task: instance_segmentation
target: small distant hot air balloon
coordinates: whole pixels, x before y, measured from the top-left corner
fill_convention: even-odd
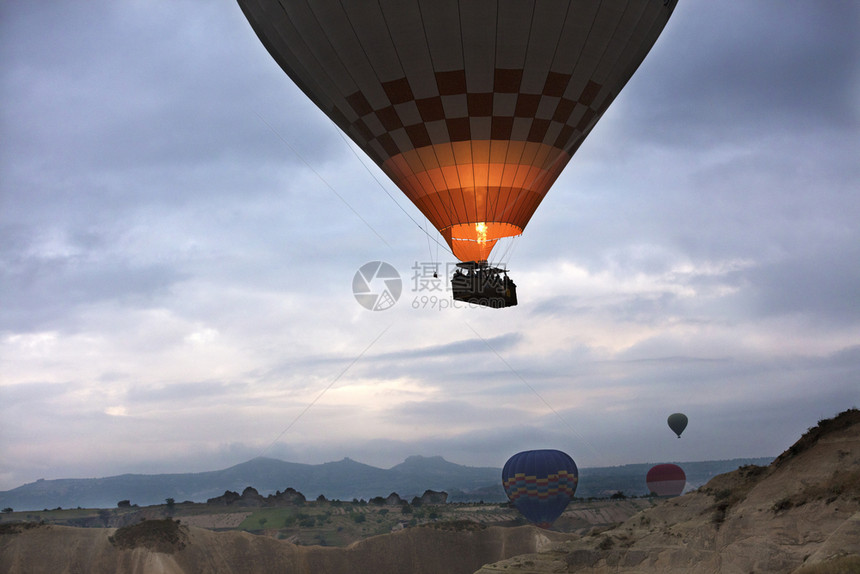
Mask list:
[[[687,416],[682,413],[674,413],[669,416],[667,422],[670,429],[676,433],[678,438],[680,438],[682,433],[688,424],[688,420]]]
[[[386,0],[369,2],[330,0],[238,0],[241,8],[266,49],[301,90],[372,159],[430,221],[468,271],[480,270],[481,279],[498,279],[503,307],[516,304],[513,284],[486,263],[499,239],[521,235],[549,189],[653,46],[673,11],[677,0],[609,1]]]
[[[549,449],[520,452],[511,457],[506,463],[502,471],[503,486],[508,497],[522,514],[530,521],[540,527],[547,528],[560,516],[574,495],[578,481],[578,470],[572,458],[564,452]]]
[[[686,476],[683,470],[678,466],[674,464],[660,464],[651,468],[646,475],[646,483],[649,491],[659,496],[679,496],[683,492],[686,482]]]

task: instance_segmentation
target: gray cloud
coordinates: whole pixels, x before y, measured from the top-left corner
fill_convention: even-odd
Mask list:
[[[806,130],[825,124],[829,129],[846,130],[846,119],[855,124],[858,120],[856,102],[860,65],[857,36],[851,31],[860,17],[860,8],[853,3],[837,2],[808,3],[799,0],[768,2],[747,6],[729,6],[695,2],[679,5],[665,34],[654,50],[655,57],[644,64],[652,73],[637,75],[633,81],[642,83],[646,106],[636,105],[631,125],[645,130],[649,124],[639,122],[655,111],[661,129],[651,132],[650,139],[670,136],[705,146],[717,145],[729,135],[761,137],[764,130],[792,131],[797,129]]]
[[[376,358],[381,360],[419,358],[446,358],[452,356],[477,353],[482,354],[488,351],[506,351],[515,346],[521,339],[521,335],[514,333],[508,333],[502,335],[481,339],[456,340],[452,342],[423,348],[380,354]]]
[[[0,9],[0,130],[0,362],[0,489],[40,477],[202,470],[228,466],[262,453],[313,464],[348,457],[387,467],[412,454],[441,455],[458,463],[499,466],[514,452],[534,447],[563,448],[582,465],[776,455],[819,419],[857,405],[858,331],[858,162],[860,66],[856,24],[860,5],[838,1],[770,1],[761,4],[680,2],[663,36],[544,200],[507,262],[520,288],[520,306],[503,311],[423,308],[411,278],[414,263],[448,260],[374,181],[377,176],[420,226],[425,221],[375,166],[363,166],[323,114],[314,108],[267,54],[237,7],[187,1],[129,4],[105,2],[4,4]],[[352,276],[363,263],[381,259],[393,263],[404,279],[404,294],[393,310],[374,314],[357,305],[350,290]],[[667,414],[680,410],[690,415],[691,425],[680,442],[664,427]]]
[[[856,263],[860,258],[860,246],[852,241],[850,245],[830,245],[825,248],[809,250],[797,257],[769,264],[753,271],[748,278],[754,291],[753,298],[756,309],[766,316],[793,314],[803,314],[809,316],[815,323],[849,325],[856,324],[860,314],[857,303],[857,295],[860,291],[860,271]]]

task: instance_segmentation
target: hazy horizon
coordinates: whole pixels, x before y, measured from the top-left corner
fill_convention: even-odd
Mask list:
[[[74,476],[42,477],[1,491],[5,492],[40,481],[61,480],[80,480],[110,478],[126,474],[141,475],[151,475],[194,474],[204,472],[216,472],[252,462],[256,459],[250,459],[224,468],[214,468],[189,472],[180,471],[159,473],[151,473],[143,472],[127,473],[121,472],[114,475],[92,476]],[[669,463],[678,464],[683,464],[719,462],[738,460],[775,459],[778,455],[772,456],[735,457],[727,459],[688,460],[669,460],[630,462],[617,465],[599,466],[578,466],[578,470],[612,468],[641,465],[652,465]],[[305,464],[313,466],[342,462],[346,460],[361,464],[365,463],[348,456],[338,460],[326,461],[322,463],[304,463],[267,456],[256,457],[294,464]],[[414,457],[429,458],[441,458],[447,462],[457,464],[441,455],[424,456],[420,455],[409,455],[406,459],[388,467],[378,467],[374,465],[366,465],[383,470],[390,470]],[[493,466],[477,466],[465,464],[460,466],[475,468],[491,468],[501,471],[503,464],[497,467]]]

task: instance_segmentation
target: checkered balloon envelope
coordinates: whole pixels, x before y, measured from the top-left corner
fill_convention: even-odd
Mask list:
[[[558,176],[651,49],[673,12],[677,0],[508,1],[484,0],[391,0],[382,2],[325,0],[238,0],[242,10],[265,47],[298,87],[388,175],[436,228],[460,261],[487,261],[498,240],[520,235]]]

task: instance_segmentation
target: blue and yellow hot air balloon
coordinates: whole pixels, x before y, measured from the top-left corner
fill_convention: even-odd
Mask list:
[[[540,527],[547,528],[561,515],[574,496],[578,481],[578,469],[573,459],[563,451],[548,449],[519,452],[511,457],[504,466],[502,474],[503,485],[508,498],[528,520]]]

